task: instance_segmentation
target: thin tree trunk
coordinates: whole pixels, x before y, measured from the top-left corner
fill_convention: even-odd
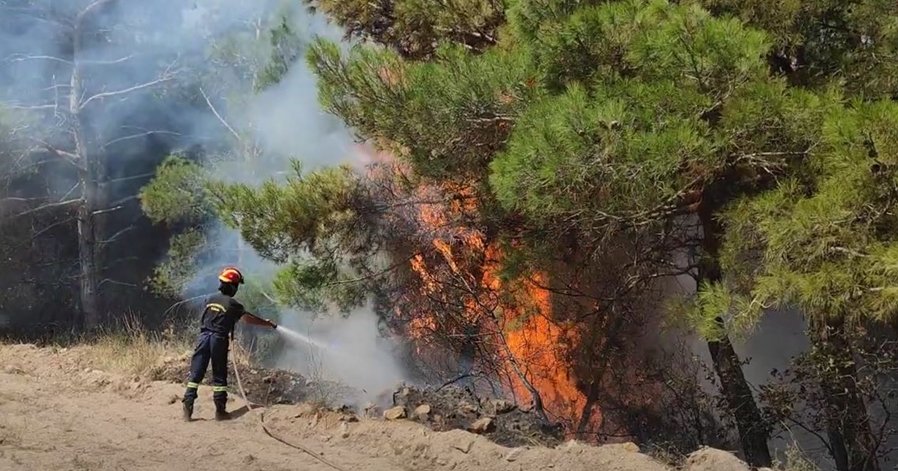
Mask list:
[[[820,380],[826,400],[826,414],[827,432],[834,460],[838,471],[877,471],[881,469],[875,455],[876,441],[870,428],[869,416],[866,404],[857,384],[857,369],[850,343],[845,335],[843,319],[811,322],[811,337],[815,344],[818,366],[822,372]]]
[[[532,409],[545,424],[549,424],[550,421],[546,413],[544,404],[540,393],[527,376],[525,371],[521,367],[517,359],[511,349],[503,332],[499,330],[500,342],[508,361],[516,375],[530,394],[532,402]],[[494,317],[496,328],[501,329],[501,323]]]
[[[100,162],[90,150],[86,134],[87,128],[81,108],[81,101],[84,90],[79,61],[81,49],[81,24],[86,11],[78,16],[73,31],[73,64],[69,95],[69,110],[73,123],[72,133],[75,141],[75,155],[80,166],[79,175],[81,190],[81,200],[77,211],[80,278],[80,301],[82,317],[82,327],[88,330],[94,330],[102,322],[98,289],[100,263],[96,212],[103,200],[99,179]]]
[[[592,378],[585,390],[585,402],[577,428],[577,435],[582,436],[586,434],[591,421],[595,405],[598,404],[602,389],[602,381],[608,368],[613,355],[613,351],[620,348],[618,340],[619,334],[629,317],[613,308],[610,312],[614,319],[610,326],[606,328],[604,323],[600,323],[600,316],[595,316],[591,326],[592,333],[604,331],[601,348],[597,350],[592,359],[598,359],[599,364],[591,368]]]
[[[587,433],[592,418],[593,408],[598,402],[600,391],[600,378],[596,378],[593,382],[590,383],[587,389],[585,397],[585,402],[582,410],[581,417],[577,426],[577,436],[581,437]]]
[[[772,462],[768,444],[769,433],[762,421],[762,416],[743,372],[741,362],[726,334],[722,334],[721,338],[708,342],[708,346],[715,371],[720,379],[722,392],[729,411],[735,419],[744,456],[749,465],[760,467],[770,466]],[[719,262],[719,252],[721,228],[714,218],[712,209],[704,203],[699,210],[699,216],[702,227],[702,258],[699,264],[699,285],[705,282],[719,282],[722,278]],[[723,317],[717,317],[716,321],[720,327],[724,327]]]
[[[483,280],[484,274],[483,267],[486,260],[485,253],[481,253],[479,262],[473,265],[476,269],[470,274],[474,282],[474,287],[466,277],[464,273],[457,273],[457,278],[481,310],[491,319],[499,341],[501,349],[511,368],[531,397],[532,409],[545,424],[550,424],[540,392],[530,380],[525,369],[520,365],[509,344],[503,329],[503,324],[496,313],[495,306],[486,306],[481,298],[480,286],[475,283]],[[488,246],[492,241],[491,234],[487,234],[484,246]]]
[[[95,329],[101,324],[98,288],[97,246],[95,220],[93,213],[95,206],[97,186],[88,175],[81,178],[82,192],[82,201],[78,210],[78,225],[80,280],[80,301],[83,318],[83,327],[89,330]]]

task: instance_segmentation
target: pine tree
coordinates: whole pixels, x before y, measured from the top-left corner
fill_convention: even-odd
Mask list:
[[[70,326],[70,315],[59,306],[74,303],[77,293],[66,280],[76,275],[69,262],[77,260],[77,245],[72,235],[76,229],[71,207],[43,207],[60,197],[51,186],[41,179],[42,165],[29,158],[31,145],[27,138],[35,123],[20,112],[8,112],[0,106],[0,214],[0,259],[5,269],[0,276],[0,283],[3,287],[0,296],[0,331],[12,334],[31,329],[37,335],[51,335]]]
[[[856,114],[841,115],[840,96],[885,97],[893,95],[891,4],[876,1],[822,2],[707,1],[672,4],[661,0],[602,2],[517,0],[501,10],[508,23],[494,29],[490,42],[473,44],[464,36],[443,34],[440,15],[415,16],[434,5],[398,2],[325,4],[324,9],[356,34],[386,44],[387,49],[358,45],[347,52],[324,40],[312,45],[308,59],[320,78],[320,101],[365,138],[398,157],[405,171],[393,176],[404,189],[438,187],[454,199],[475,201],[458,224],[482,231],[484,243],[509,247],[502,276],[523,282],[528,273],[565,255],[567,264],[604,263],[621,253],[631,257],[620,271],[624,291],[646,289],[656,279],[688,274],[696,280],[697,290],[680,313],[705,335],[729,411],[735,418],[745,456],[753,465],[769,465],[768,433],[729,337],[755,324],[763,306],[793,302],[821,319],[814,334],[828,356],[850,347],[838,331],[854,315],[881,320],[891,308],[891,253],[864,238],[850,240],[845,219],[827,215],[840,239],[835,253],[869,262],[863,273],[858,265],[820,265],[809,278],[798,267],[751,259],[758,250],[797,263],[813,262],[822,242],[810,238],[814,224],[787,233],[767,233],[768,225],[753,226],[752,217],[782,225],[803,214],[793,212],[794,202],[825,191],[828,172],[843,171],[846,162],[821,167],[821,153],[861,126],[855,121],[866,114],[886,116],[892,111],[864,105]],[[260,189],[226,186],[216,188],[219,207],[252,244],[274,259],[292,263],[280,280],[283,293],[298,299],[310,287],[316,301],[339,300],[358,302],[372,285],[347,293],[325,289],[356,279],[381,278],[369,262],[379,250],[406,255],[375,220],[387,213],[369,193],[370,182],[337,170],[306,175],[298,172],[287,185],[269,184]],[[815,203],[828,212],[839,209],[837,202],[860,201],[853,209],[865,219],[889,217],[888,204],[856,191],[867,190],[888,202],[890,184],[865,180],[848,186],[833,177],[831,194]],[[869,445],[860,416],[831,426],[833,432],[848,434],[844,462],[859,463]],[[478,280],[483,259],[464,251],[465,267],[475,271],[452,281]],[[454,258],[443,256],[441,275],[452,277],[462,271]],[[469,18],[451,20],[465,28],[482,23],[482,10],[473,8]],[[889,178],[887,161],[874,164],[876,178]],[[841,408],[858,411],[857,395],[847,395]],[[892,139],[886,134],[873,146],[881,156]],[[860,273],[872,282],[858,291],[854,278]],[[876,224],[870,240],[881,237],[887,226]],[[600,383],[583,378],[591,397]],[[834,310],[834,297],[852,302]],[[855,187],[836,202],[834,194]],[[888,129],[884,119],[874,129]],[[450,9],[449,17],[466,14]]]
[[[893,2],[874,0],[773,1],[769,0],[702,0],[702,4],[718,15],[734,15],[750,25],[767,31],[774,41],[767,56],[772,69],[786,76],[793,84],[803,86],[825,86],[837,81],[847,94],[871,99],[880,98],[894,98],[898,89],[896,51],[898,5]]]
[[[305,50],[283,9],[263,9],[257,18],[248,18],[243,26],[229,31],[221,37],[212,37],[203,59],[191,72],[190,80],[182,89],[182,99],[193,102],[219,124],[219,133],[213,141],[203,141],[201,148],[179,155],[171,155],[157,167],[155,176],[141,191],[140,197],[143,211],[154,223],[167,226],[172,233],[167,259],[156,267],[151,285],[156,293],[174,297],[182,296],[193,277],[195,267],[207,258],[221,256],[223,248],[215,246],[213,236],[219,223],[209,189],[220,169],[229,165],[244,163],[243,168],[264,165],[266,156],[256,134],[256,124],[244,110],[252,97],[279,82]],[[238,240],[230,256],[236,251],[235,263],[240,264],[244,249]],[[241,175],[242,179],[253,179],[254,175]]]
[[[193,269],[206,253],[205,249],[209,243],[205,233],[216,216],[208,194],[207,186],[210,179],[209,173],[197,164],[178,156],[170,156],[157,167],[155,176],[140,192],[142,210],[154,224],[165,224],[172,234],[169,241],[168,258],[155,268],[151,283],[152,290],[161,295],[177,298],[183,294],[187,285],[194,276]],[[214,247],[207,248],[214,251]]]
[[[422,0],[325,0],[317,3],[320,9],[344,28],[349,37],[372,40],[392,48],[405,58],[414,59],[428,59],[433,55],[438,44],[445,41],[455,42],[472,51],[482,51],[497,43],[497,30],[504,20],[504,0],[456,0],[444,1]]]
[[[717,19],[695,6],[679,7],[660,2],[631,1],[589,6],[519,2],[510,15],[513,21],[496,47],[474,57],[456,46],[444,46],[428,64],[407,64],[391,53],[358,49],[343,59],[335,47],[319,43],[310,57],[322,77],[322,101],[365,135],[385,142],[410,162],[416,172],[429,178],[487,182],[505,211],[526,216],[532,235],[547,244],[573,232],[591,254],[609,249],[604,243],[617,231],[649,232],[676,227],[688,236],[672,246],[666,236],[646,264],[665,264],[673,252],[699,243],[702,255],[695,265],[699,282],[719,280],[718,243],[722,233],[714,218],[728,200],[769,182],[771,175],[785,171],[804,156],[812,142],[803,136],[806,124],[815,122],[815,98],[787,88],[785,83],[769,76],[763,57],[771,46],[764,34],[744,28],[736,19]],[[720,320],[710,346],[732,411],[736,412],[747,456],[756,464],[770,463],[764,428]],[[698,219],[698,227],[683,228],[690,215]],[[496,224],[506,216],[482,214]]]
[[[796,167],[813,143],[813,124],[819,119],[818,100],[807,93],[788,89],[783,81],[770,76],[762,58],[770,46],[764,33],[743,27],[736,19],[717,19],[695,6],[675,7],[662,2],[617,2],[606,5],[574,9],[568,18],[540,23],[533,52],[547,71],[547,85],[558,92],[534,104],[516,124],[506,149],[492,163],[490,181],[500,201],[509,209],[522,212],[539,224],[576,231],[581,239],[601,241],[620,231],[681,234],[658,239],[660,257],[645,261],[663,271],[675,253],[697,248],[698,255],[688,267],[699,285],[699,298],[705,285],[721,279],[719,244],[725,232],[716,219],[729,200],[770,184],[771,177]],[[770,464],[765,427],[726,333],[722,312],[715,314],[709,334],[709,348],[730,410],[735,416],[746,457],[755,465]],[[591,250],[604,250],[604,244],[592,244]]]
[[[823,364],[828,365],[821,379],[822,387],[828,391],[828,433],[833,457],[839,470],[879,470],[875,442],[866,406],[855,382],[857,365],[854,350],[859,347],[849,342],[855,330],[867,323],[894,322],[898,299],[894,286],[896,244],[894,206],[896,191],[894,171],[897,143],[898,108],[890,101],[864,103],[858,102],[829,111],[819,144],[812,153],[805,172],[762,196],[742,201],[732,207],[725,220],[728,227],[723,267],[730,273],[721,289],[732,291],[734,299],[742,299],[731,311],[736,315],[756,318],[762,309],[774,307],[797,307],[808,317],[810,336]]]

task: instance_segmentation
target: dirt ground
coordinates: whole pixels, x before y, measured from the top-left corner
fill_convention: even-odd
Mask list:
[[[248,411],[239,397],[230,397],[235,418],[227,422],[214,422],[210,388],[202,387],[195,415],[198,419],[186,424],[180,416],[181,385],[125,377],[92,368],[82,350],[39,348],[29,345],[0,345],[0,470],[182,470],[195,469],[292,470],[324,471],[336,469],[267,436],[260,427],[261,408]],[[317,412],[307,405],[280,405],[264,408],[265,423],[273,433],[284,440],[314,451],[343,470],[514,470],[667,471],[668,468],[639,453],[633,445],[592,447],[570,441],[555,448],[531,447],[505,448],[461,429],[437,433],[410,421],[389,422],[362,418],[354,422],[341,422],[342,415],[334,412]]]

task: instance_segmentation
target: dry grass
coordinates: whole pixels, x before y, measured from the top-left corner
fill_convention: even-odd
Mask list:
[[[251,360],[252,354],[237,341],[235,341],[230,343],[230,347],[229,360],[234,361],[240,366],[245,367],[251,367],[255,363]]]
[[[821,471],[818,467],[810,461],[800,449],[794,445],[790,445],[785,452],[785,461],[777,464],[776,469],[783,471]]]
[[[686,461],[687,456],[673,446],[654,445],[647,448],[645,453],[655,459],[655,460],[675,469],[680,469]]]
[[[327,410],[341,406],[353,393],[352,389],[338,382],[328,378],[323,361],[318,354],[310,349],[307,367],[307,376],[309,392],[306,402],[310,403],[316,410]]]
[[[130,375],[145,376],[151,373],[161,360],[168,357],[181,355],[190,350],[192,346],[188,337],[175,334],[173,330],[160,333],[149,332],[139,321],[136,316],[130,315],[124,317],[121,327],[104,333],[96,337],[90,344],[89,356],[92,363],[96,364],[98,368]]]

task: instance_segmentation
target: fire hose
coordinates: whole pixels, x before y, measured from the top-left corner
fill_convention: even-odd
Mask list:
[[[283,444],[306,453],[322,463],[338,471],[349,471],[326,459],[318,453],[300,444],[291,443],[277,436],[270,431],[266,425],[264,419],[265,410],[261,410],[259,417],[262,430],[271,438]],[[252,411],[253,407],[248,399],[242,384],[237,366],[236,357],[231,358],[235,376],[241,396],[247,407],[248,411]]]

